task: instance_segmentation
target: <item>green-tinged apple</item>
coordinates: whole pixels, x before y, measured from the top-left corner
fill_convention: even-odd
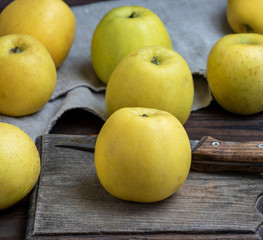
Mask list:
[[[108,118],[99,133],[95,148],[95,166],[98,177],[103,187],[112,195],[123,200],[139,202],[153,202],[160,201],[167,198],[179,190],[187,178],[190,169],[191,161],[191,150],[188,136],[182,124],[171,114],[167,112],[155,109],[147,108],[122,108],[117,111]]]
[[[140,49],[136,50],[124,57],[114,70],[107,85],[105,100],[107,112],[110,115],[117,110],[123,107],[148,107],[167,111],[173,114],[183,124],[186,122],[190,114],[193,102],[194,92],[193,78],[190,70],[184,59],[175,51],[161,47],[145,47]]]
[[[239,34],[238,33],[225,36],[216,42],[212,48],[208,57],[207,68],[207,79],[215,100],[225,109],[236,114],[247,115],[257,113],[263,111],[263,40],[263,35],[254,33]]]
[[[76,24],[75,16],[69,6],[63,0],[15,0],[10,3],[2,12],[0,16],[0,36],[11,34],[28,34],[40,41],[48,50],[54,61],[57,69],[64,61],[70,50],[74,40]]]
[[[258,33],[263,34],[263,16],[262,12],[263,8],[263,1],[261,0],[228,0],[227,9],[227,19],[230,26],[233,30],[234,32],[239,33]]]
[[[55,88],[56,82],[56,67],[47,49],[37,40],[29,35],[17,34],[11,34],[1,37],[0,38],[0,113],[11,116],[25,116],[36,112],[43,108],[50,98]]]
[[[15,204],[25,197],[32,189],[36,183],[39,176],[41,167],[40,163],[40,159],[38,151],[33,141],[24,131],[17,127],[13,125],[5,123],[0,123],[0,210],[13,206]]]
[[[93,35],[91,47],[91,58],[94,69],[98,77],[106,84],[107,84],[111,74],[116,66],[122,58],[132,51],[145,46],[160,46],[168,48],[172,48],[172,43],[166,28],[158,16],[150,10],[140,6],[124,6],[113,9],[106,14],[99,23],[96,28]]]

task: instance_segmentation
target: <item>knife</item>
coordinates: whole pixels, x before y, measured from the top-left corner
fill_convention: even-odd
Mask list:
[[[209,136],[205,136],[198,140],[190,140],[190,142],[192,153],[192,160],[191,169],[196,171],[209,172],[236,171],[254,173],[263,173],[263,142],[254,141],[246,142],[241,142],[221,141]],[[56,145],[58,147],[64,147],[82,150],[92,152],[94,152],[97,138],[97,135],[88,135],[86,136],[73,138],[69,140],[61,142]]]

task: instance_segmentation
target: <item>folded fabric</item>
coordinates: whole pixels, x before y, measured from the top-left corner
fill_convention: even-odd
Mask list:
[[[32,115],[17,118],[0,115],[0,121],[16,125],[25,131],[34,140],[39,135],[49,133],[56,122],[65,112],[71,109],[81,108],[91,112],[106,121],[107,115],[105,108],[104,97],[106,87],[97,77],[93,69],[90,54],[90,46],[93,33],[97,25],[103,16],[110,10],[116,7],[128,5],[139,5],[148,8],[157,14],[165,25],[172,40],[174,50],[180,54],[186,61],[195,77],[195,95],[194,104],[192,110],[194,111],[209,105],[212,99],[212,97],[205,79],[207,58],[210,51],[215,42],[226,34],[232,33],[226,19],[226,4],[227,0],[219,0],[215,1],[207,0],[190,1],[178,0],[165,0],[161,1],[141,0],[124,0],[120,1],[105,1],[72,7],[77,22],[75,39],[71,50],[66,60],[57,72],[58,75],[56,88],[50,100],[42,110]]]

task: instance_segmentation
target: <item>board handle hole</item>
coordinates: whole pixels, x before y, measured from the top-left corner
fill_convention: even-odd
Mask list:
[[[261,213],[262,215],[263,213],[263,194],[260,194],[257,199],[256,202],[256,207],[257,211]]]

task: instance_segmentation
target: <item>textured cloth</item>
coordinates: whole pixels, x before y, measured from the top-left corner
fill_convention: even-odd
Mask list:
[[[48,133],[65,111],[72,109],[80,108],[91,112],[106,121],[107,117],[104,100],[105,92],[105,86],[97,77],[92,67],[90,52],[91,41],[94,30],[101,19],[109,10],[116,7],[128,5],[138,5],[148,8],[157,14],[163,22],[167,29],[172,40],[174,50],[178,52],[187,62],[193,74],[201,75],[205,77],[206,73],[206,64],[208,55],[214,43],[226,34],[232,33],[226,19],[226,6],[227,0],[198,0],[194,1],[176,0],[164,0],[160,1],[148,0],[122,0],[120,1],[105,1],[72,7],[77,22],[75,39],[71,50],[67,58],[61,67],[57,71],[57,82],[55,90],[50,100],[41,111],[31,115],[17,118],[0,115],[0,121],[13,124],[23,129],[34,141],[37,136]],[[205,78],[195,77],[195,97],[192,111],[208,106],[212,99],[212,97]]]

